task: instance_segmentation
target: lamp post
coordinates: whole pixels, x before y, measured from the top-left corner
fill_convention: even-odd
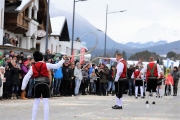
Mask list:
[[[106,18],[105,31],[105,40],[104,53],[104,58],[106,55],[106,44],[107,34],[106,36],[107,32],[107,15],[109,14],[121,12],[125,12],[126,10],[119,11],[109,12],[108,11],[108,6],[107,4],[106,11]]]
[[[86,1],[88,0],[81,0],[76,1],[74,0],[73,7],[73,15],[72,28],[72,37],[71,50],[71,55],[73,55],[73,51],[74,37],[74,29],[75,15],[75,4],[76,2],[80,2],[81,1],[81,2]]]
[[[49,10],[50,0],[48,0],[47,12],[46,25],[46,41],[45,52],[46,54],[46,50],[48,49],[48,40],[49,26]]]

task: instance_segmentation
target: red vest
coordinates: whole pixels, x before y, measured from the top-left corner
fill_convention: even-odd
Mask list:
[[[134,78],[137,78],[140,73],[139,69],[138,72],[136,69],[134,72]]]
[[[42,77],[49,77],[49,73],[47,68],[46,63],[42,62],[38,62],[33,65],[32,66],[33,74],[33,78]]]
[[[121,74],[120,78],[126,78],[127,77],[126,72],[127,74],[127,65],[125,60],[121,60],[120,62],[123,63],[124,67],[123,69],[123,73]]]
[[[147,71],[146,76],[147,78],[150,77],[158,77],[157,64],[153,63],[149,63],[147,66]],[[153,76],[151,75],[151,71],[153,70]],[[154,64],[155,65],[155,69],[154,66]],[[152,69],[154,68],[154,70]],[[148,68],[148,66],[149,66],[149,67]]]

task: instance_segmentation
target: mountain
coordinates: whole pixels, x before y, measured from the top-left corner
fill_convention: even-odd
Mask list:
[[[159,42],[161,43],[161,41],[163,42],[167,41],[167,43],[173,42],[179,40],[180,38],[180,31],[172,29],[169,29],[156,23],[154,24],[153,24],[147,27],[143,28],[140,30],[134,35],[130,37],[127,41],[133,41],[133,43],[135,43],[139,45],[141,44],[152,43],[152,44]],[[125,42],[124,44],[126,44]],[[153,43],[152,42],[153,40]]]
[[[100,50],[100,51],[104,49],[104,42],[105,36],[104,32],[101,32],[97,30],[97,28],[90,23],[85,19],[76,13],[75,16],[75,24],[74,35],[74,39],[78,38],[76,37],[80,37],[84,34],[88,32],[93,32],[97,34],[98,38],[98,43],[97,47],[95,51],[98,52],[98,56],[100,54],[103,54],[103,52],[99,52],[98,50]],[[71,39],[72,33],[72,16],[73,16],[71,12],[61,10],[55,3],[51,3],[50,6],[50,17],[65,16],[67,20],[68,24],[69,34]],[[95,43],[95,36],[91,34],[84,36],[81,40],[82,42],[86,42],[86,45],[89,49],[93,47]],[[128,46],[118,43],[113,40],[108,36],[107,37],[107,49],[110,49],[116,45],[120,49],[129,48]]]
[[[136,48],[146,48],[151,46],[151,47],[160,45],[165,44],[168,42],[164,40],[159,40],[161,41],[154,42],[152,41],[144,43],[141,43],[137,42],[139,43],[132,42],[128,42],[124,45],[131,47]]]
[[[180,44],[180,40],[173,42],[160,45],[151,47],[143,48],[139,49],[135,49],[134,52],[134,53],[142,51],[147,50],[151,52],[154,52],[160,55],[162,55],[166,54],[171,51],[173,51],[177,53],[179,53],[180,51],[180,47],[179,49]]]

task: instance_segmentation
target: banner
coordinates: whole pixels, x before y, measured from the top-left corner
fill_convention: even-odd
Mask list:
[[[80,63],[83,63],[85,61],[84,56],[85,55],[81,55],[83,56],[80,56]],[[84,47],[82,47],[80,53],[80,54],[85,54],[86,51]]]

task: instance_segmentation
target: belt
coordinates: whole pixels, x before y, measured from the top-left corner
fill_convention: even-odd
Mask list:
[[[157,79],[157,77],[148,77],[148,79]]]
[[[48,77],[37,77],[39,78],[35,78],[35,83],[50,83],[50,81]]]
[[[127,78],[119,78],[119,81],[123,81],[128,79]]]
[[[141,80],[143,79],[137,78],[134,80]]]

